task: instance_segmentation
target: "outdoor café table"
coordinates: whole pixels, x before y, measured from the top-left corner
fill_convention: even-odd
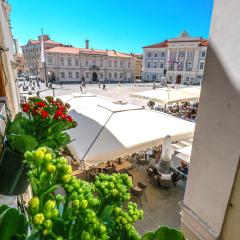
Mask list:
[[[126,170],[132,169],[133,167],[133,166],[129,161],[125,160],[123,162],[119,164],[120,163],[114,163],[115,168],[116,166],[116,171],[119,172],[124,172]]]

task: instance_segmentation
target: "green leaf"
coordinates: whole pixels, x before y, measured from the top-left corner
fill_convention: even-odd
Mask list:
[[[175,229],[170,228],[165,226],[161,226],[155,233],[153,232],[149,232],[145,234],[144,235],[142,239],[143,240],[177,240],[184,240],[184,236],[182,232]]]
[[[31,151],[35,149],[38,145],[38,144],[35,138],[31,136],[27,135],[22,135],[18,134],[14,135],[15,134],[11,134],[9,135],[8,136],[8,140],[12,150],[13,150],[19,153],[23,154],[27,151]]]
[[[10,208],[6,205],[1,205],[0,208],[0,216],[6,209]]]
[[[12,237],[14,237],[26,234],[27,230],[27,222],[26,217],[22,214],[16,209],[12,208],[7,208],[0,216],[0,239],[9,240],[15,239]]]
[[[156,234],[152,232],[148,232],[144,234],[142,240],[153,240],[155,235]]]
[[[113,205],[109,205],[105,207],[101,212],[100,217],[104,223],[111,215],[113,210]]]
[[[65,224],[63,219],[59,218],[55,219],[53,221],[53,226],[52,230],[55,235],[57,235],[65,237],[66,235],[65,228]]]
[[[40,231],[36,231],[38,232],[33,233],[29,236],[25,239],[27,240],[34,240],[38,239],[38,237],[40,233]]]

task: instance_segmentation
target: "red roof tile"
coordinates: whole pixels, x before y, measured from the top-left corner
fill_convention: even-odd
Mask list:
[[[92,54],[97,55],[95,54],[99,55],[99,54],[103,55],[107,55],[111,57],[120,57],[129,58],[131,57],[127,55],[113,50],[107,50],[89,49],[84,48],[66,47],[59,46],[55,47],[45,50],[45,52],[50,53],[56,53],[75,54],[84,53],[94,55]]]
[[[168,46],[168,42],[166,39],[166,41],[156,44],[143,47],[144,48],[166,48]]]
[[[208,46],[208,40],[204,39],[203,39],[199,46]]]
[[[164,40],[166,41],[157,44],[146,46],[142,48],[163,48],[168,47],[168,43],[180,42],[176,40]],[[185,38],[187,39],[183,39],[182,42],[200,42],[199,46],[208,46],[208,40],[206,39],[200,38],[199,40],[197,39]]]

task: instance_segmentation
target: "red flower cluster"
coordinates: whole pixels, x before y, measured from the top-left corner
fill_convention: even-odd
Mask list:
[[[49,115],[49,113],[47,111],[43,110],[39,113],[41,113],[41,117],[43,118],[47,118]]]
[[[47,105],[45,103],[41,101],[42,102],[37,102],[36,105],[43,108]]]
[[[72,122],[73,120],[71,116],[67,115],[61,110],[57,110],[54,115],[54,119],[60,119],[65,120],[69,122]]]
[[[30,111],[30,107],[28,103],[24,103],[22,106],[23,112],[28,113]]]
[[[54,100],[54,98],[52,97],[46,97],[46,101],[40,98],[34,97],[33,98],[29,98],[29,102],[22,105],[23,112],[28,113],[34,118],[39,117],[39,115],[41,119],[52,119],[60,121],[65,121],[74,124],[71,126],[75,126],[76,124],[73,120],[71,116],[67,115],[67,110],[71,107],[69,106],[71,105],[67,104],[64,105],[62,101],[59,99]]]

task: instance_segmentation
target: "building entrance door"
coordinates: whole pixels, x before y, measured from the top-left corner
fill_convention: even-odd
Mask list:
[[[181,84],[181,83],[182,76],[181,75],[177,75],[176,80],[176,84]]]
[[[98,81],[97,77],[97,73],[95,72],[93,72],[92,76],[92,80],[93,82],[97,82]]]

